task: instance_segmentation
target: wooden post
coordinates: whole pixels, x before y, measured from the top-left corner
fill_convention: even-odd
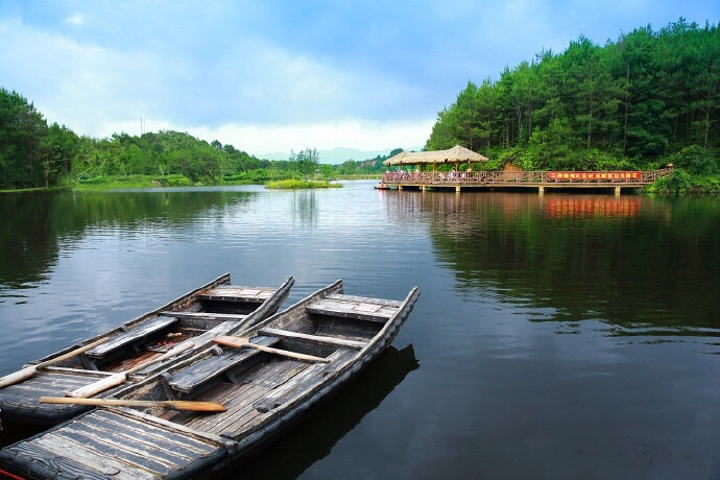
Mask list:
[[[538,187],[538,192],[540,196],[544,195],[544,193],[545,187],[541,185],[541,186]]]
[[[460,193],[461,191],[461,186],[457,185],[455,188],[456,193]]]
[[[615,187],[614,188],[614,194],[617,198],[618,197],[621,195],[621,186],[617,186]]]

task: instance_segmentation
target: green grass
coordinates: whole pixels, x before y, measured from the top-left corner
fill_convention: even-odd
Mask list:
[[[264,188],[271,189],[306,189],[329,188],[340,188],[343,186],[338,183],[333,183],[326,181],[306,181],[294,179],[289,180],[275,181],[266,183]]]
[[[19,189],[12,189],[0,190],[0,194],[7,193],[13,193],[36,192],[41,191],[45,192],[54,191],[70,190],[72,187],[64,186],[56,186],[48,188],[44,187],[27,188]]]

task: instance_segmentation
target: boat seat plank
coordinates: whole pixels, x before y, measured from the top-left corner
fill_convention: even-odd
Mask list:
[[[311,304],[307,307],[307,311],[311,313],[350,318],[367,321],[371,321],[384,323],[394,315],[398,309],[394,307],[370,303],[364,303],[333,298],[326,297]]]
[[[72,452],[68,451],[68,447],[63,449],[63,445],[52,442],[48,444],[42,439],[30,442],[26,441],[3,449],[0,453],[0,462],[5,466],[12,466],[19,472],[41,478],[53,478],[62,471],[63,478],[80,478],[90,480],[107,480],[109,475],[120,480],[151,480],[153,476],[143,471],[135,472],[128,470],[127,465],[101,457],[89,459],[86,451],[71,444]]]
[[[174,390],[185,393],[189,393],[195,388],[210,379],[232,368],[242,362],[263,352],[250,348],[234,349],[229,348],[223,350],[222,354],[207,357],[173,374],[170,378],[168,383]],[[280,338],[264,336],[253,337],[252,342],[261,345],[272,346],[279,342]]]
[[[28,402],[37,403],[37,399],[41,396],[64,396],[66,392],[85,386],[98,381],[98,377],[93,375],[78,375],[64,374],[52,372],[42,372],[20,383],[0,389],[0,402]]]
[[[119,428],[114,423],[111,431],[103,421],[89,422],[86,418],[85,422],[68,425],[63,431],[62,436],[69,432],[92,439],[96,437],[103,437],[105,443],[115,448],[124,450],[133,454],[147,456],[164,464],[179,465],[192,459],[195,455],[187,452],[182,453],[175,449],[171,450],[165,445],[161,445],[151,437],[142,435],[138,436],[136,430]]]
[[[64,478],[140,480],[163,478],[187,478],[215,463],[228,454],[226,448],[214,440],[200,438],[171,425],[151,424],[142,418],[115,410],[96,409],[67,423],[5,449],[0,454],[0,461],[34,478]]]
[[[366,342],[329,336],[313,335],[267,327],[261,330],[260,333],[273,336],[286,338],[301,339],[332,345],[357,349],[361,349],[366,346]]]
[[[126,331],[114,336],[104,343],[86,352],[87,356],[93,358],[103,358],[110,352],[116,349],[127,345],[146,336],[169,326],[178,321],[176,317],[156,316],[142,322]]]
[[[354,302],[359,303],[374,304],[397,308],[402,306],[403,302],[399,301],[380,298],[369,297],[359,296],[340,294],[328,294],[325,298],[337,300]]]
[[[241,314],[220,313],[208,312],[192,312],[170,311],[161,311],[160,315],[169,317],[194,319],[215,320],[223,321],[226,320],[244,320],[249,315]]]
[[[219,301],[228,302],[251,303],[257,303],[265,301],[272,296],[275,290],[263,287],[249,287],[227,286],[220,286],[203,292],[198,295],[198,298],[205,301]]]
[[[261,413],[266,413],[284,404],[318,384],[325,381],[326,377],[343,366],[347,361],[358,353],[351,349],[340,349],[329,356],[330,363],[316,364],[310,366],[277,389],[260,401],[255,403],[253,407]]]
[[[200,455],[207,455],[212,453],[217,448],[214,444],[197,438],[193,436],[189,436],[183,432],[168,428],[144,421],[142,417],[140,418],[129,417],[130,412],[135,416],[138,411],[126,412],[121,416],[114,411],[99,409],[82,418],[90,417],[97,418],[108,424],[121,424],[128,428],[141,431],[144,436],[155,438],[160,442],[169,443],[173,445],[183,445],[185,448],[190,449]]]
[[[149,454],[145,455],[137,450],[135,441],[128,442],[124,445],[119,445],[117,441],[123,441],[113,436],[98,436],[89,432],[84,432],[82,426],[71,423],[61,430],[48,434],[46,438],[48,442],[58,443],[62,440],[71,441],[78,445],[72,451],[73,455],[78,448],[86,447],[88,450],[101,452],[105,458],[114,458],[127,463],[129,467],[140,468],[162,475],[167,475],[171,470],[171,466],[154,458]]]

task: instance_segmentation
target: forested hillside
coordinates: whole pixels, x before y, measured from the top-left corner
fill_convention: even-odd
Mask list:
[[[426,146],[428,150],[444,149],[459,144],[484,154],[493,160],[492,167],[511,162],[527,170],[542,169],[590,169],[657,168],[677,157],[681,163],[688,158],[712,159],[717,169],[717,150],[720,145],[720,31],[717,25],[698,26],[681,20],[655,33],[650,26],[638,29],[600,47],[582,36],[561,53],[541,52],[532,62],[524,62],[512,69],[506,68],[497,81],[486,80],[479,85],[470,82],[458,96],[455,103],[441,111]]]
[[[67,185],[105,184],[142,175],[142,182],[165,186],[212,185],[227,183],[262,183],[269,180],[280,180],[308,174],[318,169],[327,177],[380,172],[384,156],[366,162],[349,160],[338,166],[318,165],[318,151],[309,148],[290,155],[288,160],[267,160],[259,159],[229,144],[224,145],[216,140],[209,143],[182,132],[168,131],[132,136],[125,133],[113,134],[110,138],[98,139],[76,135],[72,130],[54,123],[49,125],[41,113],[19,93],[0,88],[0,190]]]

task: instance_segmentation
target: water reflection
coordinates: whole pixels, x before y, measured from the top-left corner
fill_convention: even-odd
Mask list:
[[[311,227],[317,223],[317,212],[315,190],[310,189],[308,190],[299,190],[293,191],[292,198],[292,210],[293,218],[297,220],[302,226]]]
[[[56,192],[35,192],[0,195],[0,217],[4,225],[0,232],[0,287],[18,288],[29,287],[45,280],[49,271],[58,259],[60,245],[68,247],[81,241],[88,229],[102,228],[126,235],[136,232],[145,232],[149,235],[157,234],[158,229],[171,230],[203,218],[213,217],[220,218],[227,207],[250,202],[256,194],[252,192],[222,191],[161,191],[90,193]]]
[[[639,215],[642,197],[634,196],[613,197],[605,195],[549,195],[544,199],[543,206],[547,217],[598,217],[613,218],[634,217]]]
[[[357,426],[364,417],[378,406],[409,373],[419,367],[413,347],[410,345],[400,350],[391,346],[354,381],[314,413],[301,420],[302,425],[297,425],[268,447],[258,456],[241,465],[232,463],[212,478],[225,479],[295,479],[317,461],[327,456],[338,441]],[[392,425],[387,425],[388,430],[392,432]],[[242,471],[242,475],[238,478],[238,471]]]
[[[455,273],[457,290],[473,289],[528,309],[527,314],[532,321],[564,322],[571,327],[562,329],[562,334],[579,331],[571,325],[583,320],[600,320],[610,325],[605,329],[608,335],[677,336],[719,336],[720,284],[720,209],[716,200],[694,200],[690,203],[636,196],[619,198],[606,195],[537,195],[502,193],[481,193],[389,192],[384,197],[391,221],[401,223],[408,211],[419,210],[428,214],[430,233],[438,262]]]

